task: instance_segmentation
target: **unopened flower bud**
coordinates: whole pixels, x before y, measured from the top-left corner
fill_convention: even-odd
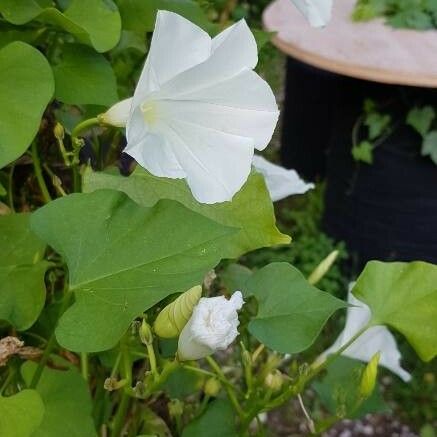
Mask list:
[[[216,397],[219,392],[220,392],[221,388],[221,384],[217,379],[217,378],[212,377],[207,380],[204,387],[204,391],[206,395],[212,397]]]
[[[274,392],[280,390],[283,384],[283,377],[280,371],[278,370],[274,370],[267,375],[264,381],[264,384],[270,389]]]
[[[194,308],[197,304],[202,294],[202,287],[198,285],[181,294],[178,298],[166,306],[159,314],[154,323],[154,329],[157,335],[162,338],[170,338],[177,337],[187,323],[191,316]]]
[[[379,360],[380,360],[380,352],[377,352],[371,359],[365,368],[362,374],[360,384],[360,393],[361,397],[365,399],[369,397],[372,393],[375,387],[377,376]]]
[[[172,399],[168,404],[168,408],[170,416],[173,417],[178,417],[182,416],[184,407],[183,403],[180,400],[176,399]]]
[[[334,263],[338,256],[339,252],[338,250],[334,250],[315,268],[308,278],[308,282],[312,285],[317,284],[326,274],[330,269]]]
[[[139,334],[141,342],[146,345],[151,345],[153,342],[153,335],[149,324],[143,319],[142,323],[139,329]]]
[[[58,121],[55,126],[53,131],[54,135],[57,140],[62,141],[64,138],[65,132],[63,127]]]
[[[108,379],[107,377],[104,383],[104,389],[108,391],[114,391],[119,389],[123,387],[127,384],[127,380],[126,379],[118,380],[117,379],[113,377],[109,377]]]

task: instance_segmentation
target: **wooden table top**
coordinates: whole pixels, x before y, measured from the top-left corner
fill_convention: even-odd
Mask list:
[[[332,21],[324,28],[312,28],[290,0],[275,0],[264,10],[263,21],[266,30],[277,32],[272,41],[280,50],[296,59],[324,70],[357,78],[385,83],[437,88],[437,30],[420,31],[401,29],[394,29],[384,24],[382,18],[363,23],[354,22],[350,19],[356,0],[338,0],[334,2]]]

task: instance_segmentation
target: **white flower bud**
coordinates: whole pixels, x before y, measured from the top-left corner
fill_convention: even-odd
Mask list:
[[[238,334],[237,328],[239,323],[237,311],[240,310],[244,302],[240,291],[236,291],[228,301],[224,296],[209,298],[201,298],[199,302],[194,309],[190,319],[183,329],[179,338],[178,347],[178,356],[181,361],[199,359],[212,354],[217,350],[224,350],[234,341]]]
[[[125,127],[129,118],[132,102],[132,98],[128,98],[121,101],[115,104],[104,113],[99,115],[100,122],[106,124],[118,127]]]

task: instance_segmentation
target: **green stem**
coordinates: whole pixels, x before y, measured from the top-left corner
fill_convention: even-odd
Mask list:
[[[232,385],[225,384],[225,389],[229,398],[237,413],[242,421],[245,417],[245,414],[236,396],[234,389],[233,389]],[[217,362],[210,356],[206,356],[206,360],[210,366],[216,373],[221,379],[227,380],[226,376],[225,376]]]
[[[111,435],[114,437],[120,437],[123,426],[125,422],[125,418],[129,405],[130,399],[127,391],[123,390],[121,395],[121,399],[114,419],[113,425],[113,429]]]
[[[101,124],[99,118],[95,117],[96,118],[91,118],[83,121],[77,125],[75,127],[72,131],[71,134],[72,139],[74,139],[78,137],[80,133],[96,125],[100,125]]]
[[[40,161],[37,149],[36,142],[34,141],[31,146],[31,152],[33,163],[36,178],[43,197],[45,204],[52,200],[46,184],[43,175]]]
[[[88,382],[88,377],[89,373],[88,368],[88,354],[84,352],[82,352],[81,355],[81,373],[86,382],[87,380]]]
[[[159,373],[157,367],[156,357],[153,345],[153,342],[147,342],[146,345],[147,350],[148,354],[148,357],[150,365],[150,369],[154,380],[157,380],[159,377]]]
[[[0,389],[0,396],[5,391],[15,374],[16,372],[15,368],[10,368],[9,372],[5,380]]]
[[[53,331],[47,343],[43,354],[40,360],[30,383],[29,388],[35,388],[39,381],[42,374],[44,368],[56,343],[55,331]],[[70,303],[71,294],[68,290],[64,296],[62,304],[59,312],[58,321],[60,317],[64,312]]]
[[[11,167],[9,174],[8,181],[8,194],[9,206],[12,212],[15,212],[14,204],[13,191],[13,174],[14,176],[15,165],[12,164]]]

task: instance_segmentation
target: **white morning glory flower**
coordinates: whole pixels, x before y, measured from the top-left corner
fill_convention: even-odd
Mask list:
[[[239,324],[237,311],[241,309],[244,302],[240,291],[236,291],[228,301],[224,296],[208,298],[201,298],[194,309],[190,319],[181,332],[178,343],[178,357],[181,361],[200,359],[212,354],[217,350],[224,350],[234,341],[238,334],[237,328]]]
[[[263,150],[270,141],[278,118],[278,110],[274,95],[268,84],[253,71],[258,61],[257,46],[253,35],[243,19],[212,39],[202,29],[175,13],[159,10],[148,57],[132,99],[128,99],[118,103],[100,117],[103,122],[119,126],[126,125],[127,145],[124,151],[133,157],[143,167],[156,176],[171,178],[185,178],[195,198],[202,203],[228,202],[247,180],[250,170],[254,149]]]
[[[313,183],[305,183],[299,176],[295,170],[288,170],[278,165],[271,163],[263,157],[256,154],[253,159],[253,165],[257,171],[259,171],[264,177],[272,201],[277,201],[285,198],[291,195],[302,194],[315,187]]]
[[[292,0],[294,4],[305,17],[312,27],[323,27],[330,21],[333,3],[333,0]]]
[[[401,355],[397,347],[396,340],[390,332],[385,326],[375,326],[368,329],[343,352],[342,355],[365,362],[369,362],[374,355],[379,351],[381,353],[379,364],[385,367],[397,375],[407,383],[411,378],[411,375],[401,367],[400,363]],[[361,329],[368,323],[371,318],[371,310],[366,304],[359,300],[349,291],[348,298],[348,303],[355,306],[348,308],[345,328],[331,347],[326,350],[322,355],[323,357],[337,351]]]

